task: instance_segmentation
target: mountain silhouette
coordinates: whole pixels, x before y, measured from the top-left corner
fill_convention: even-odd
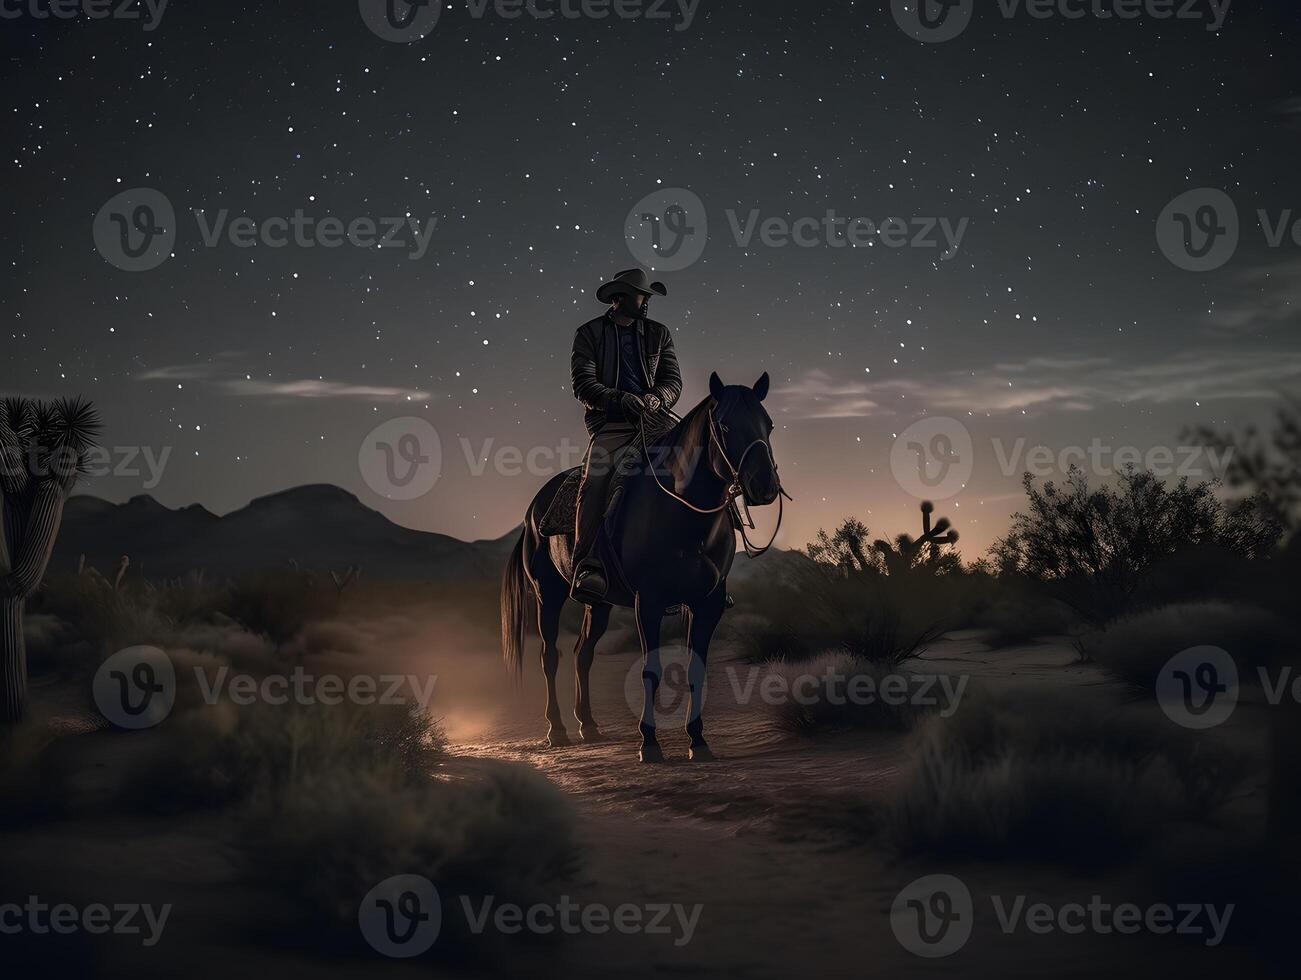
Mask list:
[[[291,559],[303,566],[341,568],[354,563],[362,566],[367,578],[446,578],[498,574],[518,531],[490,541],[467,542],[445,535],[398,526],[345,490],[331,485],[306,485],[255,499],[245,507],[220,517],[197,504],[174,510],[143,494],[118,505],[92,496],[78,495],[68,500],[51,567],[56,572],[74,569],[80,555],[103,572],[115,568],[122,555],[130,556],[133,573],[153,578],[169,577],[200,569],[212,574],[229,575],[252,569],[286,565]]]

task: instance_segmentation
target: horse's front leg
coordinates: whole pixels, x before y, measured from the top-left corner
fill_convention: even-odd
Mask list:
[[[635,613],[643,656],[643,705],[639,728],[642,740],[638,758],[644,763],[658,763],[664,760],[663,752],[657,740],[654,712],[656,698],[663,672],[660,655],[660,637],[664,604],[638,591],[635,600]]]
[[[687,707],[686,731],[690,739],[689,758],[693,761],[712,761],[714,757],[703,736],[703,713],[707,663],[710,643],[724,611],[726,599],[726,582],[721,582],[710,596],[692,607],[688,635],[689,652],[687,673],[689,692]]]

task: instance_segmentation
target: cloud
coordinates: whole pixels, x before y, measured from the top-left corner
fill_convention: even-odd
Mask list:
[[[232,394],[257,397],[324,398],[363,398],[373,400],[423,401],[432,397],[429,393],[421,390],[390,387],[358,385],[324,380],[304,380],[276,382],[248,379],[237,379],[220,382],[220,387]]]
[[[1284,323],[1301,324],[1301,259],[1293,261],[1252,268],[1239,275],[1236,282],[1236,295],[1229,301],[1212,309],[1210,316],[1212,326],[1223,331],[1261,330]]]
[[[229,395],[249,397],[316,399],[364,399],[374,401],[425,401],[433,396],[424,390],[389,386],[367,385],[321,379],[307,379],[276,381],[250,377],[229,377],[233,370],[229,364],[194,363],[153,368],[137,375],[137,380],[183,381],[188,380],[202,381]]]
[[[896,414],[911,415],[930,410],[983,415],[1053,411],[1082,412],[1107,404],[1165,404],[1173,402],[1255,399],[1274,400],[1281,392],[1301,386],[1301,360],[1293,351],[1270,348],[1226,349],[1190,350],[1145,364],[1125,364],[1113,358],[1032,358],[1019,362],[1002,362],[981,370],[945,372],[928,378],[915,377],[886,380],[837,380],[824,370],[811,370],[775,391],[781,413],[804,419],[850,418]]]

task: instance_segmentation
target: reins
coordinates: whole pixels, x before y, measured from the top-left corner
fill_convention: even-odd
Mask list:
[[[777,523],[770,541],[761,548],[754,548],[745,531],[756,529],[740,478],[740,470],[749,452],[759,445],[763,445],[776,472],[770,444],[763,438],[754,439],[744,450],[737,464],[733,465],[727,453],[726,447],[716,430],[716,420],[712,405],[707,409],[709,434],[730,474],[723,501],[714,508],[700,508],[662,483],[650,455],[644,415],[638,421],[644,457],[655,484],[678,503],[699,514],[715,514],[730,508],[741,536],[746,554],[752,558],[760,556],[772,547],[780,530],[784,511],[783,498],[788,494],[779,485],[778,504],[779,510]],[[735,502],[740,498],[740,506]]]

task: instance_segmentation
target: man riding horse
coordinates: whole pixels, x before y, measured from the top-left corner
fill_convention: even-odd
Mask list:
[[[586,409],[585,423],[591,438],[580,485],[576,524],[575,571],[570,593],[575,600],[589,605],[603,601],[610,582],[601,555],[600,542],[615,461],[640,435],[643,426],[650,435],[660,432],[670,423],[669,411],[682,395],[682,380],[669,328],[647,316],[650,294],[668,295],[664,284],[650,281],[641,269],[623,271],[597,289],[597,300],[610,306],[604,314],[578,327],[573,346],[571,362],[573,393]]]
[[[641,270],[628,270],[603,285],[596,295],[610,310],[579,328],[573,347],[572,372],[575,395],[583,403],[592,440],[583,470],[555,474],[526,509],[521,533],[503,571],[501,597],[502,653],[518,677],[526,628],[533,612],[542,646],[549,746],[566,746],[568,737],[557,696],[561,612],[571,595],[586,607],[575,650],[575,715],[584,741],[603,737],[593,715],[589,676],[596,650],[615,605],[632,607],[642,651],[639,759],[646,763],[664,760],[656,735],[656,697],[663,675],[660,638],[665,609],[676,608],[683,614],[689,659],[685,702],[689,760],[713,758],[704,736],[703,708],[705,673],[711,640],[728,604],[727,579],[735,559],[737,530],[749,555],[758,556],[772,545],[754,546],[745,532],[755,527],[748,508],[779,502],[776,533],[780,526],[782,489],[770,441],[774,423],[762,404],[770,389],[767,372],[751,385],[726,385],[716,372],[710,375],[708,394],[679,420],[668,411],[681,395],[682,383],[668,329],[646,316],[650,295],[667,295],[663,284],[649,282]],[[568,516],[576,482],[582,486],[576,519]],[[612,505],[606,502],[615,469],[621,474]],[[609,507],[617,509],[619,521],[606,520]]]

